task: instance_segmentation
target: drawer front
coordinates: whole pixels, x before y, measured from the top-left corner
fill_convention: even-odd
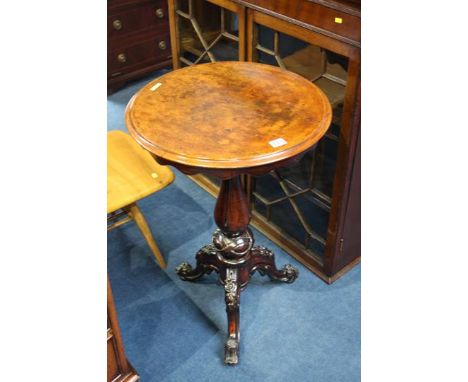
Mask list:
[[[168,33],[169,29],[168,23],[167,6],[167,1],[158,0],[136,4],[130,7],[121,7],[115,10],[108,10],[107,25],[108,40],[112,40],[125,38],[144,31],[152,31],[164,33]]]
[[[317,27],[354,41],[360,43],[361,36],[360,25],[360,17],[352,15],[305,0],[289,1],[251,0],[249,3],[273,12],[281,14],[312,26]]]
[[[109,51],[107,60],[108,68],[108,77],[110,78],[133,71],[140,68],[170,59],[171,55],[170,39],[168,34],[156,36],[144,41],[141,41],[125,47],[119,48],[115,48]]]

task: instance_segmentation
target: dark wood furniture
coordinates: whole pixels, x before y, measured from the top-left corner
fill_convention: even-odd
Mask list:
[[[140,379],[138,375],[126,358],[115,308],[110,282],[108,277],[107,282],[107,382],[136,382]]]
[[[187,263],[182,263],[176,271],[183,280],[194,281],[206,273],[217,272],[221,283],[224,287],[228,322],[228,336],[225,346],[225,363],[237,365],[239,346],[239,315],[240,293],[247,285],[252,274],[256,271],[273,279],[290,283],[297,279],[298,271],[288,264],[278,271],[272,251],[260,246],[253,246],[254,238],[249,228],[250,214],[247,198],[240,181],[243,174],[260,175],[296,161],[308,150],[314,147],[327,130],[332,118],[331,107],[326,96],[319,88],[300,76],[268,65],[243,62],[225,62],[192,66],[166,74],[148,84],[133,97],[127,106],[126,123],[131,135],[145,148],[152,153],[160,164],[172,165],[187,174],[205,173],[223,179],[214,212],[215,222],[219,228],[213,234],[212,243],[199,250],[196,256],[197,264],[194,269]]]
[[[360,148],[358,144],[360,135],[360,104],[358,95],[360,87],[360,2],[356,0],[280,0],[276,1],[260,0],[169,0],[173,68],[205,62],[237,59],[271,64],[297,73],[319,86],[327,94],[333,109],[332,126],[319,143],[317,149],[306,154],[299,163],[263,176],[245,176],[243,183],[252,212],[252,224],[325,281],[331,283],[360,261]],[[221,183],[203,173],[191,177],[201,186],[215,196]],[[222,45],[222,41],[228,41],[228,47]],[[226,36],[235,36],[237,40],[230,39]]]
[[[122,86],[125,82],[138,78],[155,70],[169,65],[171,57],[170,39],[167,4],[167,0],[108,0],[107,31],[108,50],[107,55],[108,89],[112,90]]]

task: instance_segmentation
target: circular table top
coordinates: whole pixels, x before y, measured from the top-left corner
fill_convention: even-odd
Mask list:
[[[218,62],[192,66],[170,72],[152,81],[135,94],[128,104],[126,112],[126,124],[133,137],[144,147],[157,157],[186,166],[216,169],[234,169],[251,167],[274,163],[296,156],[314,145],[325,133],[329,126],[332,115],[330,104],[326,96],[318,87],[299,75],[273,66],[246,62]]]

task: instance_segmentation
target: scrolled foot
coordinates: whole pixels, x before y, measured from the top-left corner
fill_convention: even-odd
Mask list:
[[[206,273],[210,273],[211,269],[206,268],[203,264],[198,264],[196,268],[194,270],[191,265],[185,262],[184,262],[175,268],[176,272],[182,280],[187,281],[195,281]]]
[[[258,246],[260,247],[255,247],[252,251],[253,260],[252,263],[253,264],[251,273],[256,271],[263,276],[268,275],[271,279],[281,281],[288,283],[294,282],[297,278],[299,273],[298,270],[289,264],[284,265],[280,270],[276,268],[274,255],[271,251],[264,247]]]
[[[238,363],[238,358],[239,342],[237,339],[233,338],[228,338],[225,344],[225,357],[224,361],[225,363],[230,365],[234,365]]]
[[[196,255],[197,264],[194,270],[191,265],[186,262],[182,263],[174,269],[182,280],[187,281],[194,281],[198,279],[205,274],[210,274],[213,270],[219,273],[219,261],[216,256],[216,253],[211,245],[208,245],[199,250]]]
[[[187,275],[189,275],[193,270],[192,266],[188,263],[187,262],[183,262],[175,268],[175,272],[181,277],[179,278],[185,279]]]
[[[272,251],[263,246],[256,246],[253,251],[254,255],[261,258],[270,259],[274,259],[274,255]]]
[[[299,274],[299,271],[291,265],[289,264],[287,264],[283,266],[283,268],[279,271],[284,274],[284,281],[288,283],[290,283],[294,282],[297,278]]]

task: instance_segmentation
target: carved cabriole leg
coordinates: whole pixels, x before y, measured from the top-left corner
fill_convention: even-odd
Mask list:
[[[225,363],[227,364],[234,365],[238,363],[238,358],[240,335],[240,327],[239,329],[240,321],[239,309],[240,301],[240,293],[241,289],[239,284],[238,273],[238,268],[227,268],[224,283],[226,308],[228,320],[228,337],[225,344]]]
[[[176,272],[182,280],[187,281],[194,281],[202,277],[205,273],[209,274],[214,270],[219,273],[220,267],[220,262],[214,249],[212,245],[207,245],[198,251],[196,255],[197,266],[194,270],[191,265],[185,262],[181,263],[176,269]]]
[[[269,250],[264,247],[259,246],[255,247],[251,250],[251,273],[258,271],[262,275],[268,275],[272,279],[285,282],[290,283],[294,282],[298,276],[298,270],[293,267],[289,264],[284,265],[282,269],[278,270],[276,266],[275,261],[274,254]]]
[[[220,229],[215,232],[213,243],[219,252],[225,266],[225,272],[221,272],[221,279],[225,289],[225,298],[228,322],[228,337],[225,344],[225,363],[231,365],[237,364],[239,359],[239,310],[241,286],[247,281],[241,279],[245,273],[243,269],[248,266],[249,254],[253,244],[253,237],[248,227],[250,216],[247,199],[242,189],[240,175],[230,179],[223,180],[214,213],[215,221]]]

